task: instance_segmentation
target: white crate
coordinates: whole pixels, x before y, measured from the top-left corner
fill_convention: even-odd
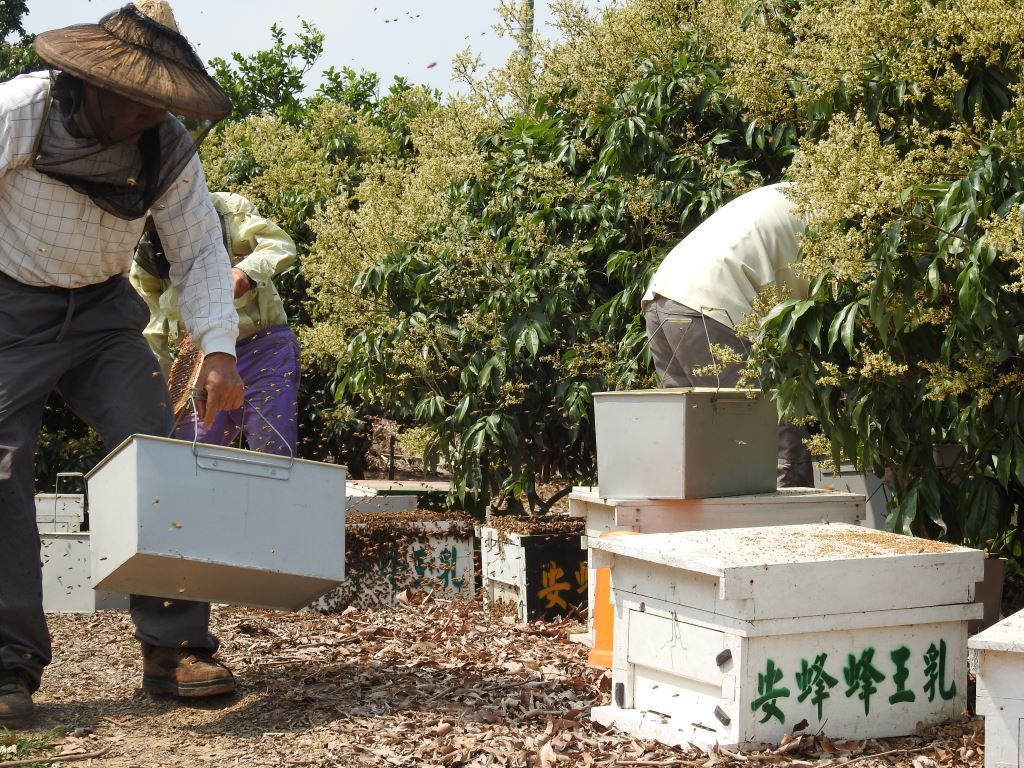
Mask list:
[[[477,527],[477,534],[480,539],[482,584],[485,600],[491,604],[505,603],[514,606],[518,618],[523,621],[569,615],[581,609],[588,591],[586,560],[579,534],[547,534],[525,535],[502,532],[488,526]]]
[[[45,494],[36,494],[35,500],[37,527],[40,532],[79,532],[85,520],[85,497],[81,494]]]
[[[90,504],[93,581],[97,588],[153,596],[294,610],[302,608],[344,579],[344,525],[345,467],[222,447],[137,435],[128,438],[87,475]]]
[[[985,768],[1024,768],[1024,611],[1020,611],[969,639],[968,644],[975,656],[977,689],[976,712],[985,717]]]
[[[983,571],[983,552],[842,524],[814,524],[644,535],[591,540],[599,554],[597,567],[610,566],[615,609],[612,705],[593,709],[594,721],[620,727],[640,738],[654,738],[671,744],[728,745],[777,742],[805,718],[807,732],[858,740],[912,734],[919,723],[934,724],[959,716],[965,706],[967,621],[981,614],[981,606],[973,603],[975,585]]]
[[[607,531],[631,531],[639,533],[660,533],[728,528],[827,522],[836,523],[862,524],[865,519],[865,499],[863,495],[805,488],[786,488],[763,494],[701,499],[668,500],[658,499],[610,499],[601,497],[596,487],[575,487],[569,497],[569,516],[586,519],[586,543]],[[594,598],[595,572],[592,553],[588,553],[588,628],[592,628]]]
[[[599,488],[603,497],[622,499],[657,499],[706,498],[769,492],[776,488],[778,439],[778,417],[775,404],[759,393],[749,398],[750,390],[694,388],[594,393],[594,400]]]
[[[475,594],[473,529],[470,524],[447,521],[425,520],[408,522],[410,541],[399,547],[378,547],[374,561],[347,564],[345,582],[309,606],[318,611],[339,610],[349,606],[368,608],[394,603],[404,589],[424,589],[443,597],[470,600]],[[350,557],[357,536],[358,518],[350,515],[348,521]]]
[[[98,610],[127,610],[129,606],[128,595],[92,589],[90,567],[90,534],[86,532],[45,532],[40,535],[40,554],[43,582],[43,608],[46,613],[77,613],[90,614]]]

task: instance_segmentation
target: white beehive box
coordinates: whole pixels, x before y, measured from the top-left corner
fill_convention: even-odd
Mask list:
[[[512,606],[519,619],[523,621],[566,616],[579,611],[588,593],[586,558],[579,533],[544,533],[525,535],[501,531],[489,526],[477,527],[477,534],[480,540],[482,585],[485,601],[490,605],[504,604]]]
[[[621,499],[664,499],[703,498],[770,492],[776,488],[778,439],[778,415],[774,403],[754,390],[683,388],[594,393],[594,399],[599,489],[603,497]]]
[[[349,480],[346,489],[347,496],[346,509],[349,514],[376,512],[411,512],[418,508],[421,497],[436,498],[444,496],[450,488],[450,483],[445,481],[386,480],[375,479]]]
[[[305,606],[344,580],[345,467],[209,445],[137,435],[128,438],[87,475],[90,503],[93,582],[96,588],[135,594],[293,610]]]
[[[981,606],[973,604],[975,583],[983,571],[983,552],[842,524],[815,524],[645,535],[591,540],[600,567],[610,566],[615,609],[612,704],[592,710],[594,721],[618,726],[637,736],[675,744],[724,745],[776,743],[805,718],[807,732],[857,739],[913,734],[918,723],[933,724],[959,716],[965,706],[967,620],[980,614]]]
[[[985,717],[985,768],[1024,768],[1024,611],[1020,611],[969,639],[969,646],[976,657],[976,713]]]
[[[594,538],[607,531],[630,531],[640,533],[660,533],[728,528],[809,523],[837,523],[862,524],[865,520],[865,499],[863,495],[806,488],[777,489],[769,493],[704,499],[603,499],[596,487],[575,487],[569,497],[569,516],[586,519],[585,547]],[[592,557],[588,551],[588,628],[592,622],[596,576]]]
[[[40,532],[65,533],[80,531],[85,519],[85,500],[82,494],[45,494],[36,494],[35,499],[37,527]]]
[[[317,611],[335,611],[351,606],[364,609],[394,604],[403,590],[427,590],[439,597],[470,600],[475,594],[473,526],[469,523],[439,520],[409,521],[408,536],[399,536],[391,547],[374,542],[372,559],[361,559],[353,554],[360,546],[360,526],[366,527],[364,520],[372,519],[374,513],[357,515],[351,512],[347,520],[349,562],[346,567],[346,581],[309,606]]]
[[[40,534],[40,554],[43,582],[43,608],[46,613],[77,613],[90,614],[98,610],[127,610],[129,606],[128,595],[92,589],[90,567],[90,534],[86,532],[45,532]]]

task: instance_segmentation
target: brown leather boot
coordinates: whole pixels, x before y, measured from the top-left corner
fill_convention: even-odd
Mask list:
[[[144,647],[143,689],[153,695],[171,695],[186,698],[219,696],[233,693],[236,689],[236,681],[230,670],[214,658],[210,650],[155,647]]]
[[[15,729],[28,727],[33,716],[33,701],[28,679],[22,672],[12,670],[8,671],[0,670],[0,728]]]

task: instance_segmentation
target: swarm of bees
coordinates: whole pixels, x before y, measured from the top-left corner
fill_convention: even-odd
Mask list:
[[[348,515],[346,519],[346,568],[355,569],[398,557],[400,553],[406,553],[409,547],[416,544],[425,544],[434,533],[417,523],[433,521],[449,523],[451,527],[446,535],[455,538],[471,538],[473,534],[473,519],[464,512],[452,512],[440,513],[418,510],[406,512],[372,512]]]
[[[434,549],[426,544],[439,534],[423,522],[445,522],[449,526],[444,533],[445,538],[472,541],[474,520],[464,512],[435,512],[416,510],[405,512],[373,512],[349,514],[346,518],[346,582],[322,598],[317,606],[318,610],[339,610],[351,605],[362,609],[392,603],[396,589],[404,585],[399,583],[410,579],[410,553],[416,548],[432,554]],[[417,564],[435,573],[438,568],[434,553]],[[412,587],[417,588],[416,579],[412,578]]]
[[[522,536],[548,534],[583,535],[585,531],[585,520],[581,518],[558,516],[532,517],[503,515],[492,517],[488,525],[503,534],[514,534]]]

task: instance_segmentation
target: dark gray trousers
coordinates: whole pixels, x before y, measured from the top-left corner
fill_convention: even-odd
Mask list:
[[[694,369],[710,365],[713,361],[708,344],[723,345],[735,350],[746,358],[746,351],[741,341],[732,329],[709,316],[664,297],[658,296],[643,309],[650,351],[658,374],[664,387],[735,387],[740,373],[740,365],[729,365],[717,378],[713,375],[699,376],[694,374]],[[780,422],[778,453],[778,487],[814,487],[813,466],[809,450],[802,441],[808,434],[806,428]]]
[[[141,333],[150,318],[146,305],[123,276],[76,290],[29,287],[0,273],[0,538],[0,669],[18,669],[28,673],[35,688],[51,655],[50,639],[43,611],[39,537],[35,517],[34,490],[34,455],[45,402],[51,391],[58,391],[77,415],[98,432],[109,451],[133,433],[168,436],[174,426],[166,388],[156,360]],[[217,649],[217,640],[208,633],[209,604],[132,596],[130,605],[138,640],[152,645]],[[104,509],[93,509],[89,513],[102,516]]]

